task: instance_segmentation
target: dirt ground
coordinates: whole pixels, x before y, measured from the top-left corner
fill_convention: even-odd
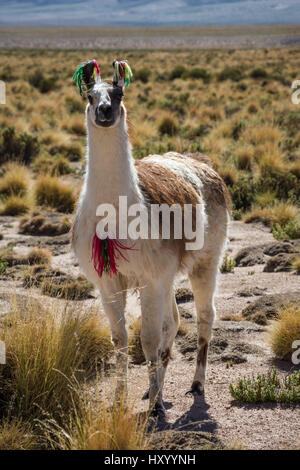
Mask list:
[[[250,449],[277,449],[300,448],[300,408],[295,406],[267,404],[252,405],[234,403],[229,392],[229,383],[235,383],[240,376],[249,376],[268,371],[274,364],[282,375],[295,368],[290,362],[274,361],[268,344],[267,327],[247,321],[222,321],[224,315],[240,315],[244,308],[266,295],[287,293],[291,294],[299,292],[299,277],[292,272],[263,272],[268,256],[260,264],[235,268],[233,273],[220,274],[216,299],[217,316],[209,358],[205,396],[195,400],[189,395],[185,395],[191,384],[194,372],[196,337],[195,310],[193,300],[179,303],[179,308],[188,331],[188,335],[176,337],[173,355],[167,373],[164,391],[164,398],[167,411],[165,420],[159,423],[156,431],[168,430],[177,436],[179,431],[185,439],[184,447],[198,448],[204,432],[209,442],[216,439],[222,446],[233,447],[239,446]],[[0,231],[4,238],[0,242],[0,249],[10,243],[15,243],[15,252],[19,255],[26,254],[32,246],[44,246],[53,253],[52,267],[72,276],[79,274],[79,268],[70,247],[68,235],[49,237],[25,235],[18,233],[18,221],[12,217],[0,217]],[[260,224],[247,224],[237,221],[231,221],[227,251],[232,258],[242,249],[249,247],[261,247],[276,243],[269,229]],[[0,277],[0,315],[9,310],[13,295],[25,309],[29,291],[22,285],[21,268]],[[147,409],[148,402],[140,400],[147,387],[147,366],[130,364],[129,371],[129,395],[134,402],[137,412]],[[66,301],[40,295],[38,288],[32,288],[30,293],[32,297],[44,307],[51,306],[56,310],[64,307]],[[128,324],[140,314],[138,298],[135,294],[129,292],[127,307]],[[74,308],[78,308],[83,311],[96,305],[102,310],[97,294],[94,290],[91,297],[85,300],[70,302]],[[188,280],[183,275],[176,280],[176,289],[189,288]],[[102,383],[94,383],[90,385],[94,391],[103,387]],[[111,379],[107,378],[106,387],[111,387]]]

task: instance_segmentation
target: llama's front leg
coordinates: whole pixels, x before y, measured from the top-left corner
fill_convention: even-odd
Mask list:
[[[214,296],[217,272],[216,269],[201,271],[201,276],[190,276],[190,279],[194,295],[197,315],[197,327],[198,337],[197,352],[196,369],[194,379],[191,388],[187,393],[192,393],[200,396],[204,391],[208,349],[209,341],[210,341],[215,314],[214,301]]]
[[[141,341],[144,353],[148,364],[149,380],[149,391],[150,409],[154,411],[154,413],[163,414],[164,412],[164,408],[162,400],[161,379],[160,375],[161,363],[162,328],[163,324],[163,307],[164,301],[162,288],[154,285],[148,285],[140,290],[142,316]]]
[[[111,330],[112,340],[115,348],[117,381],[115,393],[115,399],[118,401],[127,396],[127,379],[128,357],[128,337],[125,322],[125,314],[126,292],[118,278],[103,280],[100,288],[103,306],[109,321]]]

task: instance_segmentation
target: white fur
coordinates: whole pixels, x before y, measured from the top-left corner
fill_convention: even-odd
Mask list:
[[[112,339],[116,347],[119,370],[118,394],[126,390],[127,362],[127,336],[124,313],[125,309],[124,279],[128,285],[133,281],[140,289],[142,316],[141,338],[144,352],[149,365],[150,395],[150,406],[156,405],[162,409],[162,389],[166,366],[162,364],[161,359],[170,350],[178,328],[179,321],[177,308],[173,292],[173,282],[181,262],[179,255],[171,245],[160,240],[138,240],[135,244],[136,251],[125,252],[129,262],[118,260],[118,268],[120,275],[111,277],[105,274],[100,279],[95,271],[91,259],[91,244],[97,225],[96,208],[101,203],[112,203],[118,212],[119,195],[128,196],[128,205],[136,203],[145,203],[139,187],[137,174],[133,161],[126,125],[126,111],[122,103],[122,113],[119,121],[113,128],[102,128],[95,125],[87,106],[86,118],[88,138],[87,169],[74,224],[73,246],[81,268],[87,278],[99,288],[112,331]],[[208,224],[204,247],[201,251],[187,253],[185,263],[194,289],[198,321],[198,334],[209,342],[214,315],[213,299],[218,268],[226,235],[227,213],[222,206],[212,215],[208,214]],[[168,168],[183,177],[201,192],[202,183],[198,176],[182,162],[176,162],[160,156],[151,156],[146,159]],[[205,369],[197,364],[194,380],[199,380],[203,385]],[[121,241],[128,245],[133,245],[131,240]],[[206,216],[203,212],[203,225]],[[197,270],[193,269],[198,266],[202,267]]]

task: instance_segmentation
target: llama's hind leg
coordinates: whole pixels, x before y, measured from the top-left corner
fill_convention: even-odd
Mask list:
[[[101,280],[100,290],[104,309],[109,321],[111,332],[111,338],[115,348],[117,381],[115,393],[115,398],[118,402],[122,398],[126,398],[127,390],[127,379],[128,357],[128,337],[125,322],[126,287],[125,282],[119,276],[113,279]]]
[[[198,270],[196,268],[190,276],[189,275],[193,291],[197,315],[197,332],[198,336],[197,347],[197,352],[196,369],[193,382],[191,388],[187,393],[191,393],[201,395],[204,391],[205,378],[207,361],[208,347],[211,336],[215,314],[214,299],[214,295],[216,283],[218,264],[218,260],[203,267],[201,265]]]

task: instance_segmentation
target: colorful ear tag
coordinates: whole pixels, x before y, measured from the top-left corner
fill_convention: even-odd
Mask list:
[[[88,93],[92,88],[95,82],[101,82],[101,77],[100,68],[96,60],[91,60],[79,66],[73,75],[72,79],[77,87],[79,94],[82,96],[83,93]],[[87,75],[87,67],[93,67],[92,72]]]
[[[113,83],[115,86],[122,87],[126,86],[127,87],[130,85],[131,79],[133,76],[131,69],[129,65],[126,60],[122,60],[124,61],[114,61],[113,64],[114,71],[113,78]]]

